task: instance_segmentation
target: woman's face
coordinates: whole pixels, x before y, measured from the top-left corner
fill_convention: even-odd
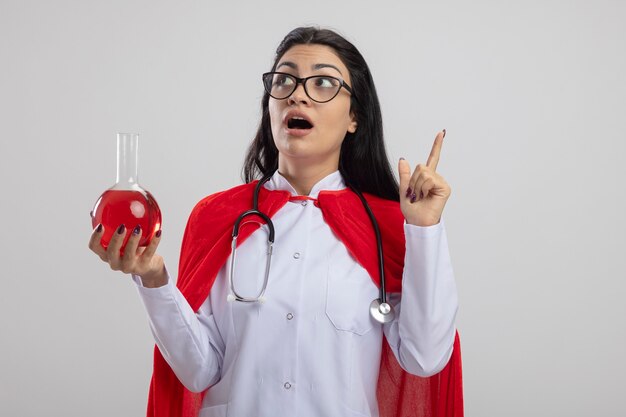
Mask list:
[[[279,152],[279,162],[294,164],[320,164],[337,169],[342,142],[347,132],[355,133],[357,125],[354,116],[350,111],[350,94],[345,88],[341,88],[337,96],[328,102],[320,103],[314,101],[306,94],[302,84],[298,84],[297,88],[287,99],[279,100],[269,97],[269,111],[274,142]],[[282,56],[277,65],[275,71],[285,72],[301,78],[317,75],[332,76],[343,80],[352,87],[349,71],[331,47],[313,44],[311,45],[297,45],[292,47]],[[289,120],[294,118],[304,118],[311,124],[311,128],[298,128]]]

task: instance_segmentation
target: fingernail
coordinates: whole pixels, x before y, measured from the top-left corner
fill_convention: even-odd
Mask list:
[[[406,192],[406,193],[405,197],[408,198],[412,193],[412,191],[410,187],[409,187]]]
[[[400,160],[405,160],[405,158],[404,157],[400,157]]]
[[[446,133],[446,129],[443,129],[443,135],[442,139],[445,138]]]
[[[99,233],[102,231],[103,227],[101,223],[96,227],[96,232]]]
[[[138,225],[134,228],[133,233],[133,235],[137,235],[139,234],[141,230],[141,226],[139,225]]]
[[[161,235],[162,231],[160,230],[158,230],[155,235],[158,239]]]
[[[117,230],[117,233],[121,235],[122,234],[124,233],[125,229],[125,225],[123,224],[119,226]]]
[[[417,197],[415,193],[413,193],[411,197],[411,203],[414,203],[416,201]]]

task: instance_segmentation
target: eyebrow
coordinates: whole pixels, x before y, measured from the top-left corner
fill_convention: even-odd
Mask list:
[[[313,71],[314,70],[318,70],[324,68],[330,68],[334,69],[338,72],[343,76],[342,72],[335,65],[323,63],[319,63],[312,66]],[[289,61],[286,61],[281,63],[275,68],[278,69],[283,66],[286,66],[297,70],[298,68],[297,64],[293,62]]]

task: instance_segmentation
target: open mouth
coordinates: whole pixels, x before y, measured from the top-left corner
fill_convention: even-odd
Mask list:
[[[301,129],[303,130],[310,129],[314,126],[311,123],[303,118],[299,117],[293,117],[287,120],[287,127],[290,129]]]

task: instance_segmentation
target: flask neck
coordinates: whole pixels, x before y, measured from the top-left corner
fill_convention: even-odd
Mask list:
[[[117,175],[115,188],[135,188],[138,184],[138,143],[139,135],[130,133],[117,133]]]

